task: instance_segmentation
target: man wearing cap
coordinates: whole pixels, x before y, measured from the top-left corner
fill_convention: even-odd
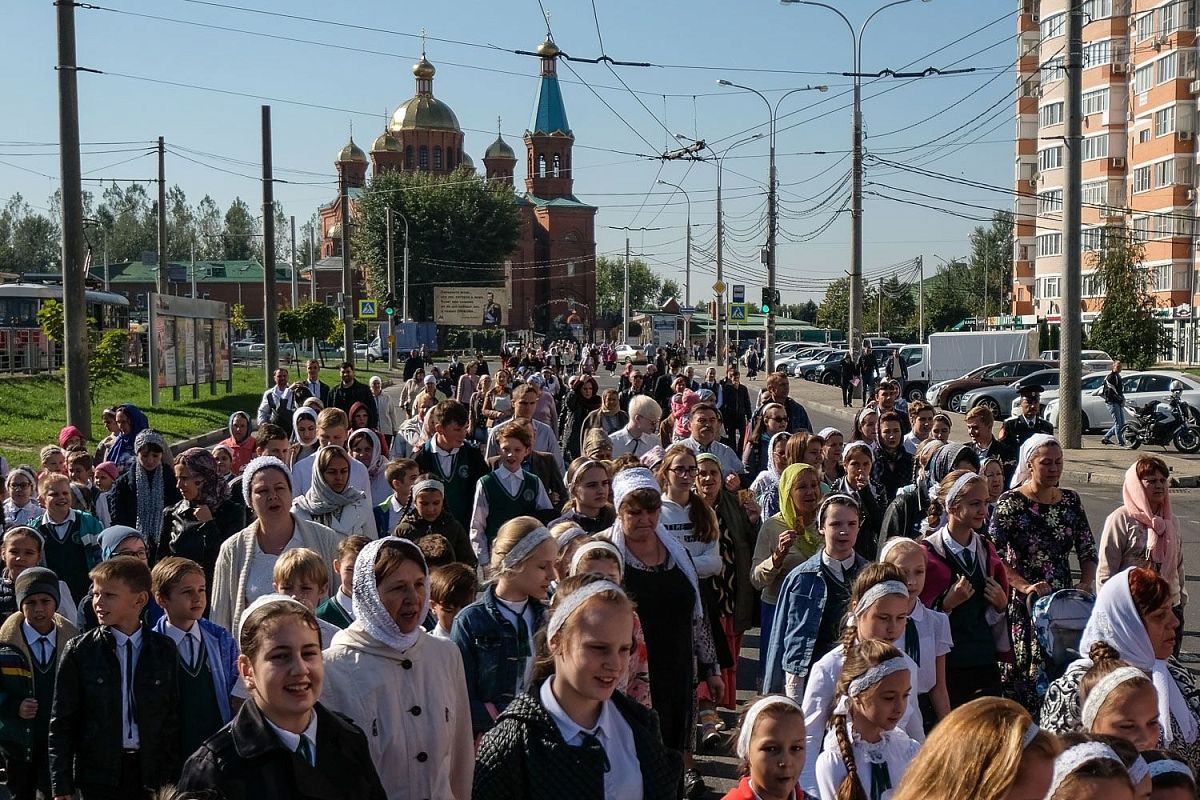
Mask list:
[[[1043,390],[1042,386],[1034,384],[1020,387],[1020,414],[1011,417],[1004,421],[997,435],[1000,440],[1014,452],[1019,452],[1025,441],[1033,435],[1038,433],[1053,435],[1053,426],[1039,415],[1040,407],[1040,395]]]
[[[661,421],[661,410],[655,400],[648,395],[640,394],[633,397],[628,406],[629,421],[627,425],[610,435],[613,450],[611,458],[616,459],[627,454],[632,454],[640,458],[655,446],[661,443],[658,432]]]
[[[379,424],[377,407],[369,389],[357,381],[355,375],[355,368],[352,362],[346,361],[340,365],[341,382],[330,390],[328,405],[339,408],[348,414],[354,403],[361,402],[366,407],[368,414],[368,428],[377,429]]]
[[[67,619],[56,613],[60,604],[60,584],[55,573],[43,567],[30,567],[21,572],[14,583],[19,612],[10,615],[0,628],[0,691],[6,699],[6,713],[0,714],[0,747],[5,757],[8,789],[14,798],[32,798],[39,791],[46,797],[51,796],[48,750],[48,737],[58,657],[66,643],[79,632]]]

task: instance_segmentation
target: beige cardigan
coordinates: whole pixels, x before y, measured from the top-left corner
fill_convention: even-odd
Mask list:
[[[1160,565],[1154,564],[1149,556],[1147,531],[1124,506],[1120,506],[1106,518],[1098,545],[1097,589],[1110,577],[1130,567],[1148,567],[1161,574]],[[1181,606],[1187,603],[1187,592],[1180,579],[1184,576],[1183,547],[1181,542],[1176,573],[1179,577],[1174,581],[1168,581],[1172,596],[1172,605]]]
[[[237,623],[245,607],[256,598],[247,598],[244,593],[256,544],[257,520],[224,542],[221,546],[216,563],[211,591],[211,607],[210,620],[237,636]],[[340,576],[333,572],[332,566],[338,543],[342,537],[326,526],[293,515],[295,526],[293,537],[299,547],[307,548],[317,552],[330,568],[330,588],[340,585]]]

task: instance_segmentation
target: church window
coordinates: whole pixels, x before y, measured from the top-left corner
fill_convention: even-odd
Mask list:
[[[446,147],[446,170],[453,170],[456,168],[455,153],[455,149],[452,147]]]
[[[538,154],[538,165],[537,174],[539,178],[546,178],[546,159],[544,154]]]
[[[414,147],[410,145],[405,148],[405,168],[410,170],[414,168]]]
[[[560,170],[561,164],[560,157],[557,153],[553,157],[553,177],[557,178],[560,177]]]
[[[423,170],[429,170],[429,148],[423,144],[419,150],[419,168]]]
[[[433,168],[440,171],[443,167],[443,152],[441,146],[434,146],[433,151]]]

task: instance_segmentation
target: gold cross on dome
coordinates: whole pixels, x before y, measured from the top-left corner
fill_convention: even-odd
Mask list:
[[[423,59],[426,53],[426,43],[427,33],[426,29],[422,27],[420,35],[422,44],[421,49]]]
[[[544,16],[546,21],[547,29],[547,35],[549,36],[551,32],[551,18],[552,14],[549,10],[544,11]]]

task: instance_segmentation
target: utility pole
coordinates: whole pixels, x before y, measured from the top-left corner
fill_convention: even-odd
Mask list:
[[[278,302],[276,279],[275,220],[273,193],[273,171],[271,137],[271,119],[270,106],[264,104],[261,108],[262,142],[263,241],[264,299],[264,369],[266,373],[266,385],[271,386],[273,382],[273,372],[279,365]]]
[[[167,221],[165,175],[165,143],[164,138],[160,136],[157,140],[158,164],[158,236],[157,244],[158,254],[158,264],[156,285],[158,293],[163,294],[167,293]]]
[[[622,341],[628,344],[629,332],[630,300],[630,247],[629,238],[627,234],[625,242],[624,277],[623,296],[622,331]]]
[[[296,223],[295,216],[291,214],[290,221],[291,284],[291,307],[294,311],[298,306],[299,292],[297,266],[296,245]]]
[[[685,291],[684,306],[691,307],[690,295],[691,254],[692,246],[691,212],[690,197],[689,193],[679,185],[665,181],[659,179],[658,184],[672,187],[683,193],[687,206],[686,238],[685,253]],[[686,346],[690,348],[691,317],[684,315],[684,339]]]
[[[884,277],[879,278],[878,300],[877,305],[878,309],[877,314],[877,335],[882,336],[883,334],[882,318],[883,304],[883,297]]]
[[[924,344],[925,339],[924,302],[924,281],[923,256],[917,256],[917,262],[919,273],[918,295],[919,311],[919,343]]]
[[[1065,155],[1063,229],[1064,261],[1060,331],[1060,379],[1057,427],[1057,437],[1065,449],[1078,449],[1081,445],[1081,326],[1081,201],[1082,81],[1083,63],[1082,44],[1083,14],[1082,3],[1068,4],[1067,31],[1065,118]]]
[[[717,157],[716,221],[716,285],[720,286],[724,285],[723,276],[723,217],[722,194],[722,159]],[[716,329],[716,339],[717,365],[728,365],[728,355],[725,340],[723,308],[723,297],[722,293],[716,293],[714,301],[714,305]]]
[[[84,266],[86,262],[83,222],[78,105],[75,22],[75,4],[69,0],[56,0],[56,10],[59,105],[62,250],[66,422],[80,429],[90,439],[91,425],[89,386],[88,341]]]
[[[341,310],[344,329],[343,334],[344,360],[352,362],[354,355],[353,319],[353,298],[352,271],[350,253],[350,219],[347,177],[343,174],[340,180],[340,206],[342,257],[342,306]]]
[[[403,289],[402,310],[401,308],[402,322],[411,322],[409,314],[409,224],[406,215],[397,212],[393,212],[401,219],[404,224],[405,236],[403,255],[403,270],[402,275]]]
[[[394,234],[393,211],[389,206],[386,210],[387,245],[386,252],[387,290],[386,295],[393,298],[396,286],[394,251]],[[387,348],[389,369],[396,370],[396,349],[394,345],[394,314],[385,315],[387,331],[387,335],[381,335],[381,347]]]
[[[189,269],[191,281],[191,295],[192,299],[197,299],[197,293],[196,267],[195,262],[195,242],[193,241],[190,247],[190,267]]]

